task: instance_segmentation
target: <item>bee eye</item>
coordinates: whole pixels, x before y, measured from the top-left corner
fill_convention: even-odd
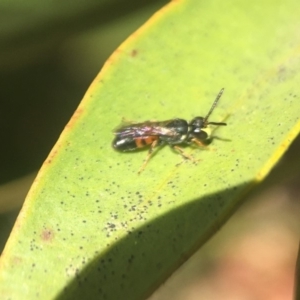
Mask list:
[[[207,132],[203,131],[202,130],[199,134],[200,137],[198,138],[205,140],[208,136]]]
[[[199,140],[203,140],[207,139],[208,135],[205,131],[201,131],[201,130],[197,132],[195,130],[192,134],[193,137]]]

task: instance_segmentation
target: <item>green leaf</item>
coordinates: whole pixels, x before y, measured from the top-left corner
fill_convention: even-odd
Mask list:
[[[56,297],[63,299],[140,299],[148,295],[219,228],[241,202],[245,193],[265,177],[298,133],[300,128],[299,111],[300,105],[299,92],[300,68],[298,2],[293,0],[274,2],[269,0],[248,2],[244,1],[190,1],[171,2],[115,51],[89,89],[82,102],[47,159],[30,191],[1,259],[0,290],[3,299],[52,299]],[[198,115],[205,116],[221,87],[225,87],[225,92],[211,117],[211,121],[226,121],[229,126],[213,128],[213,140],[208,150],[185,146],[184,151],[199,161],[197,165],[189,160],[185,161],[168,147],[157,150],[141,175],[136,174],[148,152],[118,153],[111,148],[112,131],[121,121],[122,117],[136,121],[153,120],[165,120],[177,117],[189,120]]]

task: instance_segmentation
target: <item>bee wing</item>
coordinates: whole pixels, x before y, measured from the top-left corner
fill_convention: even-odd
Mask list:
[[[164,122],[156,122],[146,121],[146,122],[134,124],[131,124],[127,126],[123,126],[118,128],[114,131],[115,134],[121,137],[129,137],[129,136],[133,137],[154,136],[173,136],[177,134],[172,128],[169,128],[165,127],[168,121]]]

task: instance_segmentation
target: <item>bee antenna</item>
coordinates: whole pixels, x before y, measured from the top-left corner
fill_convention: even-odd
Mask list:
[[[208,124],[208,122],[207,122],[209,117],[213,111],[217,104],[219,100],[223,93],[224,89],[223,87],[218,94],[208,113],[204,119],[204,124]]]

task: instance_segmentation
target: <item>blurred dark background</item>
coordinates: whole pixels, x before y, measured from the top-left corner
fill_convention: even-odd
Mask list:
[[[4,246],[26,194],[37,172],[72,115],[90,84],[114,49],[161,7],[169,1],[130,0],[132,1],[111,0],[99,1],[72,2],[72,7],[66,3],[26,3],[15,5],[9,2],[0,4],[0,62],[1,83],[0,138],[1,142],[0,169],[0,250]],[[255,299],[291,299],[294,267],[300,230],[299,206],[300,194],[300,141],[298,137],[265,182],[261,185],[246,199],[246,203],[213,239],[209,242],[163,286],[162,290],[155,294],[151,299],[200,299],[218,299]],[[268,294],[271,289],[274,293]]]

